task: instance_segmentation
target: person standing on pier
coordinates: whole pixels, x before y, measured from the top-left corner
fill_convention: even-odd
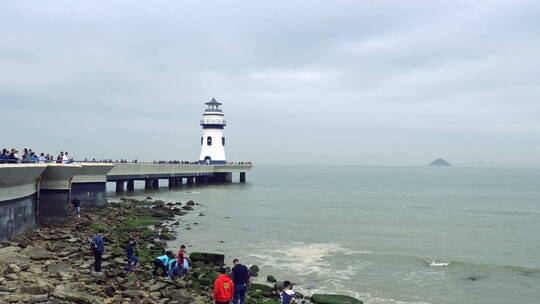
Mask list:
[[[102,255],[104,254],[105,250],[103,236],[102,238],[101,233],[103,233],[102,229],[99,229],[93,239],[92,247],[94,258],[95,258],[94,269],[96,273],[100,273],[101,271],[101,267]]]
[[[234,284],[234,291],[233,304],[245,304],[245,296],[250,277],[250,273],[247,267],[241,264],[239,260],[235,258],[233,261],[233,267],[231,270],[231,278]]]

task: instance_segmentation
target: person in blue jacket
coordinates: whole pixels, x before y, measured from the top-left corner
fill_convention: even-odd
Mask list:
[[[126,247],[126,252],[128,263],[127,268],[127,272],[130,273],[132,268],[131,266],[132,262],[134,263],[133,268],[136,269],[139,263],[139,261],[135,253],[135,248],[137,244],[136,240],[132,238],[131,237]]]
[[[166,270],[168,269],[167,266],[169,265],[169,261],[170,259],[168,255],[163,255],[155,258],[154,263],[153,262],[154,266],[152,273],[153,277],[157,275],[157,270],[160,269],[161,269],[163,274],[166,275],[168,271]]]
[[[103,237],[101,235],[102,231],[100,228],[96,234],[93,239],[92,242],[92,249],[95,260],[94,267],[95,272],[101,272],[101,266],[102,256],[105,252],[105,249]]]
[[[170,280],[172,280],[174,276],[178,274],[179,270],[178,264],[178,260],[176,259],[170,259],[167,265],[166,264],[167,268],[168,278]]]

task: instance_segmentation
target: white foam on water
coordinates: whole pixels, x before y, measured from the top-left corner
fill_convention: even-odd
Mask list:
[[[264,245],[264,249],[259,248],[256,252],[268,252],[265,254],[251,254],[250,256],[261,261],[263,266],[278,266],[289,272],[307,275],[327,275],[330,273],[334,276],[339,276],[346,279],[355,274],[361,265],[348,266],[343,269],[336,269],[331,256],[340,255],[366,254],[371,253],[366,251],[357,251],[348,249],[338,244],[332,243],[286,243],[284,244],[276,244]]]
[[[431,267],[446,267],[450,265],[450,263],[448,262],[438,262],[434,260],[429,263],[430,268]]]

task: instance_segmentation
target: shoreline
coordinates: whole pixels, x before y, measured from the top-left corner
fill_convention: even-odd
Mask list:
[[[203,259],[195,252],[191,252],[192,258],[189,274],[183,278],[177,278],[171,281],[163,277],[151,278],[152,259],[167,252],[167,241],[176,239],[173,228],[181,225],[180,217],[195,211],[198,204],[191,201],[184,204],[179,202],[168,203],[148,197],[144,200],[123,197],[120,202],[113,202],[102,208],[83,208],[81,218],[70,218],[65,222],[40,227],[33,231],[17,236],[13,241],[0,243],[0,270],[3,275],[0,279],[0,303],[7,303],[89,303],[165,303],[169,304],[192,303],[213,303],[212,296],[213,284],[217,271],[218,264],[223,264],[225,254],[215,254],[221,257],[221,261],[216,263]],[[279,297],[278,289],[268,285],[252,283],[246,297],[246,303],[278,303]],[[89,240],[99,228],[104,230],[105,252],[103,256],[102,273],[93,273],[93,257],[91,253]],[[127,261],[123,247],[131,236],[138,239],[137,256],[141,262],[139,269],[128,274],[126,270]],[[330,304],[335,303],[363,303],[356,299],[344,296],[332,295],[315,295],[300,299],[300,303]]]

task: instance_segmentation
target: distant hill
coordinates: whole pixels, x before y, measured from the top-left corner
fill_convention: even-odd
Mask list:
[[[438,159],[437,159],[430,163],[430,166],[450,166],[452,165],[445,160],[440,158]]]

